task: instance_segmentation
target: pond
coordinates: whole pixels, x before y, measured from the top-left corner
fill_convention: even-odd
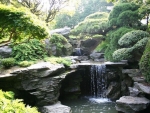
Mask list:
[[[72,111],[72,113],[118,113],[115,108],[115,103],[105,98],[97,98],[83,97],[85,98],[81,98],[76,100],[68,100],[62,101],[62,104],[66,105],[70,107],[71,107]]]

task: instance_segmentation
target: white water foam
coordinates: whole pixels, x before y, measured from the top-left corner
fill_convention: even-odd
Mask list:
[[[103,103],[112,102],[107,98],[89,98],[89,102],[90,101],[94,103]]]

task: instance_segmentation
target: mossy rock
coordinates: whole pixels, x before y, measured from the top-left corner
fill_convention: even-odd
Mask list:
[[[54,44],[56,48],[56,52],[52,52],[55,53],[52,55],[58,56],[71,55],[72,51],[72,46],[64,36],[60,34],[55,33],[55,34],[52,35],[50,39],[50,44],[51,42],[53,46]]]

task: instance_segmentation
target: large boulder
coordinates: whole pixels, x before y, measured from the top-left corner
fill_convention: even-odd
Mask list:
[[[41,112],[44,113],[72,113],[71,108],[67,106],[63,105],[59,102],[57,102],[57,103],[53,105],[45,106],[43,107]]]
[[[116,110],[119,111],[123,112],[124,113],[136,113],[145,109],[149,106],[150,102],[150,100],[149,100],[144,97],[136,97],[128,96],[124,96],[122,97],[118,100],[116,102]]]
[[[66,35],[70,33],[71,28],[70,28],[66,26],[66,27],[52,30],[51,29],[50,34],[52,34],[57,33],[62,35]]]
[[[63,73],[65,71],[65,67],[62,65],[54,65],[47,62],[41,62],[36,64],[29,66],[31,67],[23,68],[10,69],[7,74],[3,72],[1,76],[0,74],[0,88],[4,90],[12,90],[20,97],[26,93],[28,96],[27,100],[24,101],[30,101],[29,96],[32,97],[36,98],[36,102],[34,104],[38,105],[36,106],[41,106],[53,104],[57,102],[59,97],[60,92],[59,92],[61,85],[60,87],[60,82],[64,79],[67,73],[63,74],[60,73]],[[4,84],[8,83],[7,84],[7,85]]]
[[[8,46],[2,46],[4,47],[0,47],[0,56],[4,58],[10,57],[10,56],[12,52],[12,48],[11,48]]]

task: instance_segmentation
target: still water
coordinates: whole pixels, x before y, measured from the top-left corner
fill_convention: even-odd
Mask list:
[[[115,108],[115,103],[108,100],[109,99],[103,98],[91,98],[85,97],[80,99],[74,100],[63,101],[62,104],[66,105],[71,107],[72,111],[72,113],[118,113]]]

